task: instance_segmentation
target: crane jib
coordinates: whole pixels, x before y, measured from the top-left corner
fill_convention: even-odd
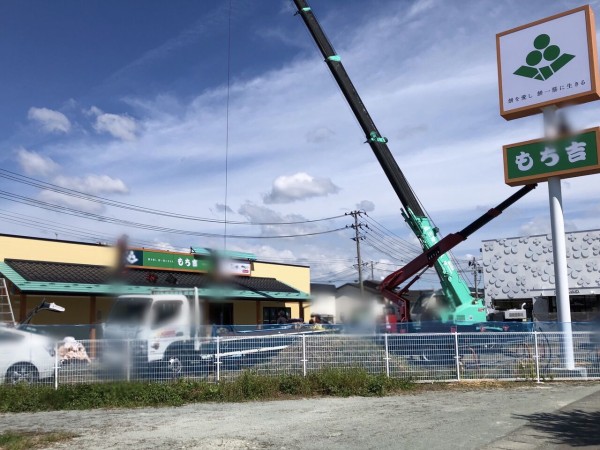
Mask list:
[[[293,0],[299,13],[322,54],[330,70],[365,134],[366,142],[371,148],[404,208],[412,210],[416,216],[426,216],[408,181],[398,165],[387,145],[387,139],[381,135],[367,110],[344,67],[340,57],[335,50],[322,29],[311,9],[305,0]]]

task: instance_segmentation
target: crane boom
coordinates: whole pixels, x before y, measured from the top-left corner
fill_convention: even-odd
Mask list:
[[[343,65],[341,59],[332,46],[312,11],[305,0],[293,0],[324,58],[328,66],[365,134],[367,141],[383,169],[397,195],[405,209],[412,211],[416,216],[425,216],[424,212],[413,191],[387,145],[387,139],[381,136],[375,124],[361,99]]]
[[[388,140],[381,135],[354,86],[341,61],[340,57],[335,51],[306,0],[294,0],[295,6],[324,58],[327,65],[365,134],[366,139],[398,197],[403,207],[402,215],[409,226],[418,238],[425,253],[391,276],[380,286],[385,297],[400,304],[402,308],[402,320],[408,320],[409,314],[406,300],[393,293],[397,285],[392,281],[406,280],[405,276],[396,276],[401,273],[406,274],[411,271],[403,270],[409,267],[413,268],[420,264],[422,271],[433,266],[437,272],[448,307],[440,319],[469,323],[486,321],[487,315],[482,299],[473,298],[469,288],[462,278],[447,252],[453,247],[467,238],[468,234],[455,233],[442,240],[439,231],[418,200],[408,181],[393,156],[387,144]],[[495,215],[484,215],[472,224],[486,223]],[[430,255],[425,257],[426,265],[422,266],[423,255]],[[519,191],[524,195],[532,189]],[[500,211],[496,208],[489,212]]]

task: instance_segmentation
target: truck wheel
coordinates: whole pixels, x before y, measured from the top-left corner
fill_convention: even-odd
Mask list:
[[[177,377],[181,375],[183,371],[183,365],[179,357],[175,356],[171,356],[167,358],[167,366],[170,373],[175,377]]]
[[[21,383],[32,384],[38,381],[39,375],[37,368],[31,363],[22,362],[13,365],[8,369],[5,377],[6,383],[11,384],[17,384]]]

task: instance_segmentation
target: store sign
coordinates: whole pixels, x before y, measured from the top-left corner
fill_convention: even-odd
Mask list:
[[[204,272],[208,272],[210,268],[210,261],[207,259],[196,259],[193,255],[180,253],[175,253],[141,250],[129,249],[125,256],[125,261],[128,266],[158,269],[185,270]]]
[[[543,107],[553,105],[558,106],[592,101],[600,98],[594,17],[593,11],[588,5],[578,8],[500,33],[496,36],[501,116],[508,120],[539,113]]]
[[[564,178],[596,173],[600,173],[600,128],[593,128],[576,134],[551,140],[540,139],[503,146],[505,182],[511,186],[521,185],[545,181],[550,177],[556,176]]]
[[[240,275],[251,276],[251,263],[249,262],[231,261],[224,260],[220,262],[220,266],[221,272],[230,275]]]

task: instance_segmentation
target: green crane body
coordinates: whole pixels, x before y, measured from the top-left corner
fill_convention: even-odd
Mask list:
[[[473,297],[469,288],[459,273],[448,252],[439,256],[435,262],[434,266],[440,281],[442,291],[447,302],[446,308],[440,311],[441,319],[444,323],[450,321],[459,324],[469,324],[482,322],[487,320],[486,309],[482,299],[478,299]],[[403,216],[408,225],[418,238],[424,251],[428,251],[440,242],[439,231],[437,227],[433,226],[431,220],[425,216],[418,217],[409,210],[403,212]]]

